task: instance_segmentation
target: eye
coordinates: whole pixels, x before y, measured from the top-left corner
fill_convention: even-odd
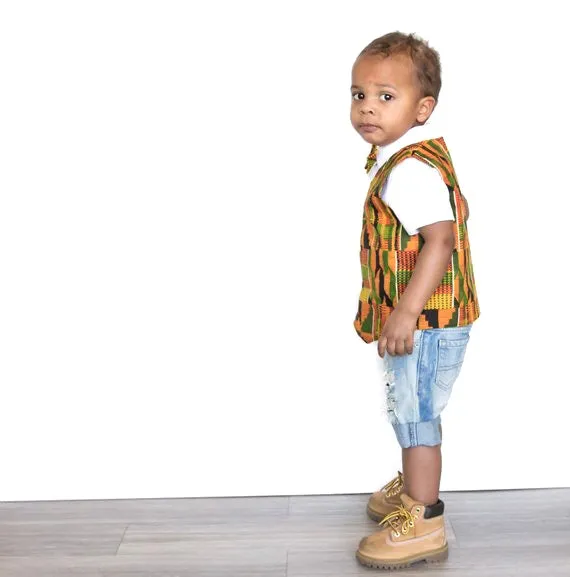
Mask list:
[[[393,100],[394,98],[392,95],[385,93],[380,96],[380,99],[386,102]]]
[[[358,98],[361,96],[364,97],[363,93],[359,92],[358,93],[354,93],[352,94],[352,98],[355,100],[359,100],[362,98]]]

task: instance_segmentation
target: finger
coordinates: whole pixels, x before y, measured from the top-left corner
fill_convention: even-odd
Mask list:
[[[393,356],[396,354],[396,342],[394,338],[389,338],[386,345],[386,349],[389,354]]]
[[[386,345],[387,341],[386,337],[381,336],[378,341],[378,348],[379,356],[383,358],[386,351]]]
[[[406,344],[404,339],[400,338],[395,343],[395,350],[397,355],[404,355],[406,351]]]
[[[414,337],[413,332],[407,337],[406,342],[406,351],[409,355],[413,353],[414,345]]]

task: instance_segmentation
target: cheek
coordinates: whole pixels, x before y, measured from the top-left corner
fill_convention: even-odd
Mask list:
[[[393,107],[392,112],[392,117],[396,123],[406,123],[410,122],[410,118],[414,116],[414,111],[408,106],[405,103],[401,102],[397,104],[399,105]]]
[[[353,124],[357,122],[359,117],[359,113],[357,109],[353,104],[351,107],[350,114],[351,120]]]

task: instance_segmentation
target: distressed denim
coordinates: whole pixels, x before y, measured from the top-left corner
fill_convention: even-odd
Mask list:
[[[384,360],[386,395],[388,415],[401,447],[406,448],[422,445],[427,446],[435,446],[441,443],[441,413],[447,404],[454,384],[461,370],[472,325],[440,329],[415,330],[413,353],[400,356],[385,354]]]

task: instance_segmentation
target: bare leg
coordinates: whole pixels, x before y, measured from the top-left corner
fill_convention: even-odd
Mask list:
[[[430,505],[434,504],[438,501],[442,467],[442,462],[441,445],[432,447],[426,446],[420,446],[406,449],[402,449],[402,462],[404,477],[404,492],[413,499],[426,505]],[[440,423],[439,428],[441,437],[443,436],[442,427]]]
[[[405,488],[404,486],[404,492],[416,501],[426,505],[434,505],[438,500],[442,466],[441,445],[432,447],[426,446],[414,447],[402,450],[402,458]]]

